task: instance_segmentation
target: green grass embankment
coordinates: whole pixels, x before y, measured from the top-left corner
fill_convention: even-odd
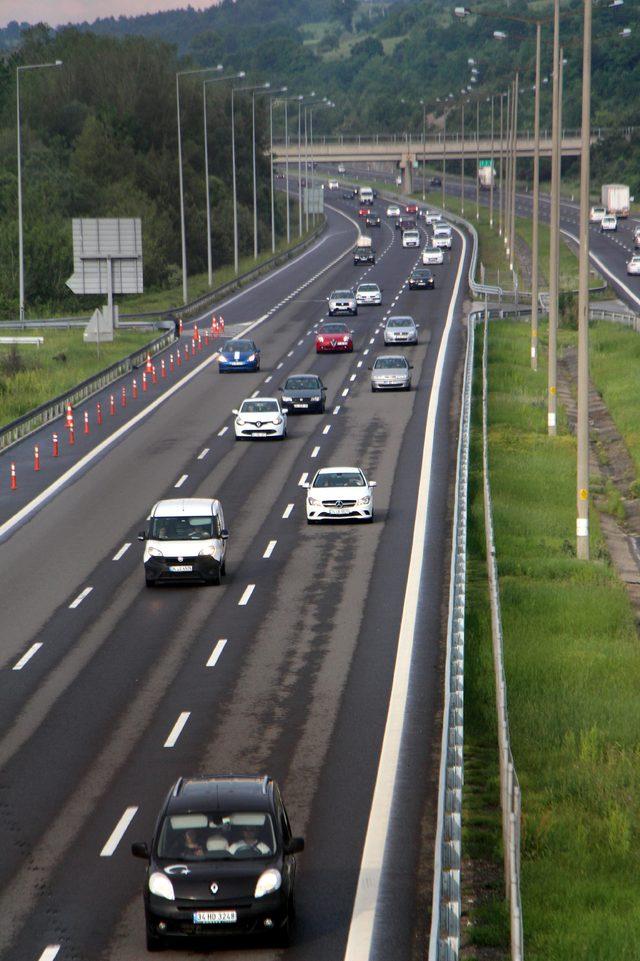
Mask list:
[[[523,795],[522,888],[526,956],[533,961],[619,960],[636,956],[640,932],[639,885],[636,868],[640,854],[640,836],[635,828],[640,806],[640,701],[636,693],[640,664],[640,649],[628,596],[607,560],[596,513],[592,512],[590,563],[575,559],[575,440],[562,424],[555,440],[546,436],[545,377],[529,369],[527,324],[492,321],[490,333],[489,378],[490,466],[502,607],[512,746]],[[501,860],[497,805],[495,711],[484,549],[479,423],[480,356],[478,351],[470,529],[465,731],[469,784],[465,786],[466,856],[481,852],[495,870]],[[470,941],[507,947],[501,887],[495,884],[495,896],[477,910]]]
[[[69,330],[51,329],[28,330],[29,336],[44,336],[44,343],[42,347],[0,345],[0,426],[3,426],[102,370],[148,343],[158,335],[155,331],[118,331],[112,343],[101,343],[98,350],[96,344],[84,344],[83,329],[74,328]]]

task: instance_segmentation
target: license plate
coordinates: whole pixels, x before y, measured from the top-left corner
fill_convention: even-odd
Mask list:
[[[210,924],[233,923],[237,922],[237,912],[233,910],[231,911],[202,911],[193,913],[193,922],[196,924]]]
[[[253,431],[253,436],[256,437],[264,437],[268,436],[266,432]]]
[[[176,565],[169,567],[169,571],[174,573],[189,572],[193,572],[193,567],[190,565]]]
[[[304,403],[294,403],[294,408],[306,408],[308,405]]]
[[[352,509],[353,508],[330,508],[330,509],[332,513],[341,515],[342,514],[346,514],[351,513]]]

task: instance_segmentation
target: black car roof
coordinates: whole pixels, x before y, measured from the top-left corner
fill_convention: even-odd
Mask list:
[[[233,775],[221,776],[202,775],[182,778],[177,782],[171,794],[167,809],[169,813],[186,812],[205,807],[208,811],[249,810],[272,810],[273,781],[270,777],[256,776],[237,776]]]

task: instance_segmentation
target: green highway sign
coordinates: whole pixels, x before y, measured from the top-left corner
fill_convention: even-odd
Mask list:
[[[491,167],[492,163],[490,159],[483,159],[479,160],[479,167]]]

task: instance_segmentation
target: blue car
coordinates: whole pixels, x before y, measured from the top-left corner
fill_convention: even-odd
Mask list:
[[[219,372],[234,370],[243,371],[256,371],[260,369],[260,351],[253,340],[245,339],[228,339],[220,350],[219,359]]]

